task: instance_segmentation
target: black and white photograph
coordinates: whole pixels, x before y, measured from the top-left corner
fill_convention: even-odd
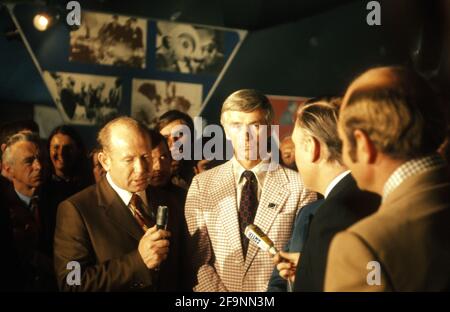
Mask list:
[[[160,71],[165,71],[194,74],[199,73],[219,74],[223,67],[225,62],[224,51],[224,32],[216,29],[210,28],[170,22],[157,22],[156,52],[156,69]]]
[[[91,125],[100,124],[116,116],[122,100],[122,82],[120,78],[116,77],[57,72],[50,72],[46,71],[44,74],[44,81],[45,81],[58,109],[66,122],[74,124],[87,125]]]
[[[48,138],[52,131],[54,129],[59,126],[64,124],[64,121],[59,110],[55,107],[48,106],[42,105],[34,105],[34,120],[37,124],[39,128],[39,134],[41,138]]]
[[[78,30],[71,32],[70,37],[70,50],[69,61],[100,64],[104,65],[125,66],[139,68],[145,68],[147,25],[147,20],[128,16],[104,14],[89,12],[83,12],[81,25]]]
[[[150,127],[154,127],[158,117],[169,110],[178,110],[186,113],[193,117],[199,114],[202,103],[202,84],[197,84],[176,82],[170,81],[133,79],[132,88],[131,116],[141,121]]]

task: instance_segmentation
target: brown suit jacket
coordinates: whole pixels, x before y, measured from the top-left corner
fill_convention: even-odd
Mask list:
[[[143,232],[128,209],[118,195],[112,188],[104,177],[99,183],[91,186],[76,194],[60,204],[58,208],[54,244],[54,259],[59,289],[66,291],[116,291],[139,290],[155,290],[157,286],[157,272],[147,269],[137,249]],[[167,196],[161,192],[155,192],[151,194],[147,192],[150,208],[155,210],[158,204],[165,204],[169,206],[169,232],[174,226],[173,202],[167,202]],[[67,284],[66,277],[70,271],[66,267],[69,261],[78,261],[81,266],[81,286],[71,286]],[[162,264],[161,271],[165,270]],[[171,249],[175,248],[171,245]]]
[[[447,167],[440,167],[422,173],[406,180],[385,199],[378,212],[362,220],[343,232],[336,235],[331,244],[325,280],[325,291],[439,291],[450,290],[450,205],[449,199],[450,185]],[[369,285],[368,276],[369,272],[375,272],[374,267],[367,263],[372,261],[377,261],[380,265],[381,285]],[[370,273],[369,281],[376,281],[375,276]]]

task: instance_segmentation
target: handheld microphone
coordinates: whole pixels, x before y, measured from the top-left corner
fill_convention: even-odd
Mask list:
[[[244,233],[248,239],[254,243],[261,249],[264,251],[268,251],[270,254],[274,255],[278,253],[278,251],[275,247],[273,241],[257,226],[253,224],[249,224],[246,228]]]
[[[270,254],[275,255],[279,252],[274,245],[273,241],[257,226],[253,224],[251,224],[246,227],[245,232],[244,232],[247,238],[254,243],[261,249],[264,251],[268,251]],[[289,278],[287,281],[287,289],[288,293],[293,291],[293,283]]]
[[[156,224],[157,230],[163,229],[164,230],[168,229],[167,228],[168,220],[168,207],[164,205],[159,205],[161,206],[158,206],[156,218]],[[160,269],[160,268],[159,266],[154,269],[157,273]],[[155,278],[159,279],[159,275]]]
[[[156,219],[156,223],[158,231],[160,229],[166,230],[167,229],[168,219],[168,207],[166,206],[160,205],[162,206],[158,206],[157,214]]]

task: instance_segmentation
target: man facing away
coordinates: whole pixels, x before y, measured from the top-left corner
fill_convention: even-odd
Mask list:
[[[312,100],[298,111],[293,135],[296,161],[306,187],[323,195],[324,199],[314,213],[309,225],[309,229],[302,252],[285,254],[281,253],[281,257],[275,257],[281,275],[286,278],[295,279],[294,291],[323,291],[324,280],[329,246],[334,235],[376,211],[380,202],[379,196],[359,190],[350,172],[342,162],[341,153],[341,142],[337,133],[337,126],[340,98],[322,98]],[[294,234],[303,230],[302,228],[294,228]],[[284,256],[291,261],[288,262],[280,262]],[[306,226],[303,221],[299,226]]]
[[[335,236],[330,248],[325,283],[325,291],[450,291],[450,204],[449,200],[450,186],[447,166],[441,157],[435,152],[445,138],[447,123],[432,89],[422,77],[407,69],[399,67],[384,67],[369,70],[356,79],[348,88],[340,111],[339,134],[343,141],[343,161],[351,170],[360,188],[379,194],[382,198],[382,204],[377,212]]]

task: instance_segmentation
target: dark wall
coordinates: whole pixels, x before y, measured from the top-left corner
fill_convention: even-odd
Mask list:
[[[398,8],[383,5],[382,26],[368,26],[366,22],[367,11],[366,7],[367,1],[354,1],[340,6],[335,6],[329,11],[271,27],[251,30],[204,110],[202,115],[210,122],[218,122],[220,106],[226,96],[237,89],[246,88],[257,88],[268,94],[300,96],[335,95],[341,94],[350,81],[358,74],[369,67],[391,64],[407,64],[409,59],[408,49],[398,43],[393,30],[400,25],[386,20],[385,16],[394,16],[408,19],[409,11],[403,11],[403,15],[393,14]],[[28,54],[20,41],[8,41],[0,35],[0,99],[2,110],[8,105],[8,109],[14,110],[12,103],[23,103],[27,105],[44,104],[52,105],[51,99]],[[87,129],[82,128],[83,136],[90,142],[94,141],[95,129],[91,128]],[[221,23],[227,20],[214,13],[209,19],[211,23]],[[199,22],[186,17],[186,7],[177,2],[183,12],[181,21]],[[0,27],[8,24],[6,12],[0,13]],[[238,6],[234,14],[240,14]],[[172,11],[165,7],[167,15]],[[110,9],[117,12],[118,6]],[[290,14],[288,20],[292,20],[293,14]],[[148,17],[152,16],[151,12],[147,12]],[[122,12],[128,14],[134,12]]]
[[[238,54],[229,68],[210,102],[204,111],[204,115],[212,121],[218,121],[217,109],[228,94],[240,88],[257,88],[268,94],[300,96],[335,95],[341,94],[349,82],[359,73],[372,66],[387,64],[401,63],[405,61],[405,56],[397,54],[388,35],[388,30],[381,26],[368,26],[366,22],[366,16],[368,12],[365,7],[366,1],[357,1],[323,14],[318,15],[295,22],[262,30],[251,32],[243,44]]]

